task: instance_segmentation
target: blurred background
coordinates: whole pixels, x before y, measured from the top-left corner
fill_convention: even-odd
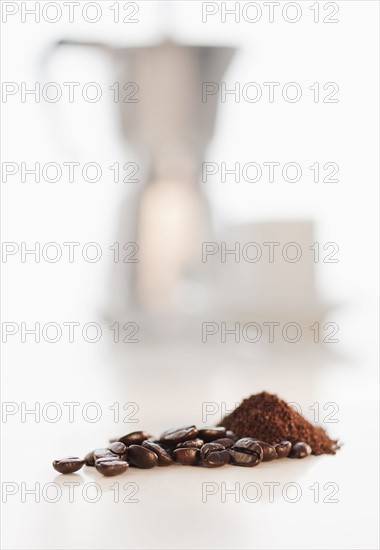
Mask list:
[[[364,239],[354,219],[375,206],[369,193],[358,198],[358,186],[371,179],[371,157],[377,145],[368,133],[372,128],[364,101],[360,108],[347,110],[356,93],[341,57],[343,46],[335,45],[337,33],[344,33],[350,24],[316,26],[310,18],[290,27],[281,17],[275,25],[253,25],[246,21],[236,23],[232,17],[220,24],[220,16],[207,17],[207,24],[202,22],[201,4],[185,2],[154,2],[139,5],[139,17],[127,27],[113,23],[109,11],[94,28],[77,18],[74,23],[56,26],[40,21],[38,35],[32,24],[23,25],[23,44],[29,44],[26,51],[13,27],[18,19],[10,17],[4,29],[12,56],[4,60],[5,80],[21,82],[57,82],[65,92],[64,82],[98,83],[104,91],[99,102],[84,102],[79,85],[74,103],[68,102],[68,92],[57,103],[34,102],[32,96],[23,104],[10,94],[4,114],[9,130],[4,157],[27,162],[98,162],[107,168],[117,162],[126,181],[116,185],[114,171],[103,169],[101,182],[90,183],[79,177],[80,185],[65,185],[59,199],[60,215],[71,222],[61,225],[68,239],[89,235],[95,242],[134,241],[163,224],[167,211],[183,208],[182,231],[188,234],[187,219],[193,220],[194,239],[181,243],[190,248],[195,241],[240,242],[278,240],[284,224],[289,228],[281,243],[296,240],[319,244],[336,243],[340,250],[325,249],[322,259],[330,253],[335,261],[346,250],[345,262],[316,263],[308,277],[318,299],[334,304],[362,298],[369,287],[367,279],[357,278],[354,286],[342,269],[360,270],[363,258],[371,256],[376,218],[367,214]],[[34,239],[42,241],[41,232],[57,213],[53,203],[48,208],[36,197],[61,191],[64,175],[58,185],[22,185],[28,207],[28,193],[33,195]],[[177,269],[176,282],[193,279],[205,286],[212,258],[194,268],[201,256],[196,246],[191,270],[187,251],[167,270],[172,278]],[[209,94],[202,103],[202,82],[222,82],[228,89],[251,82],[261,83],[263,98],[254,104],[240,96]],[[342,83],[345,95],[334,104],[314,103],[310,87],[317,81]],[[149,252],[123,278],[136,294],[144,292],[145,262],[154,261]],[[88,297],[90,305],[102,305],[111,266],[102,261],[103,274],[96,264],[96,299]],[[284,102],[281,92],[283,84],[295,81],[303,88],[303,99],[297,103]],[[341,161],[356,144],[357,136],[368,136],[366,149],[349,166]],[[164,233],[181,222],[169,219],[159,236],[168,246],[161,246],[167,264],[174,241]],[[295,183],[284,179],[281,169],[290,162],[300,165],[303,174]],[[108,88],[115,82],[132,84],[117,103],[113,102],[115,91]],[[371,63],[370,52],[365,63],[356,66],[356,82],[368,81],[367,64]],[[274,103],[269,103],[266,82],[280,82]],[[356,59],[356,44],[345,44],[344,59]],[[117,305],[129,303],[131,291],[127,297],[110,292]],[[257,177],[257,167],[243,173],[247,163],[257,163],[263,173]],[[295,265],[299,275],[314,253]],[[273,185],[269,180],[270,162],[276,163]],[[314,183],[315,171],[309,168],[319,162],[319,183]],[[53,46],[61,40],[79,42],[75,45]],[[20,192],[16,184],[6,189],[8,194]],[[366,98],[375,95],[375,87],[367,87]],[[355,9],[346,8],[348,19],[355,16]],[[301,48],[311,31],[316,37]],[[132,165],[123,171],[124,163],[137,163],[136,174]],[[289,178],[297,180],[297,173],[290,167]],[[274,230],[264,229],[263,224],[278,224]],[[275,46],[281,35],[287,47]],[[150,214],[150,208],[160,212],[156,220]],[[219,276],[211,276],[211,292]],[[240,169],[223,177],[224,170]],[[233,260],[219,273],[227,273]],[[31,213],[20,211],[26,221]],[[253,287],[240,290],[254,293]],[[155,182],[158,190],[148,189]]]
[[[52,479],[43,456],[83,453],[109,437],[137,429],[159,432],[173,424],[203,423],[202,406],[207,401],[233,408],[242,398],[265,389],[300,405],[306,417],[313,418],[312,404],[337,403],[340,421],[323,427],[345,442],[345,456],[333,463],[324,456],[313,473],[301,471],[306,480],[336,478],[346,490],[350,481],[350,451],[368,436],[372,449],[361,487],[355,486],[335,511],[329,541],[318,534],[318,547],[342,547],[338,527],[366,498],[376,459],[377,367],[378,147],[377,2],[340,2],[338,24],[315,23],[311,2],[302,2],[302,19],[293,25],[282,16],[283,1],[272,24],[263,4],[261,19],[252,25],[242,11],[246,3],[226,3],[241,16],[222,16],[222,4],[213,2],[95,2],[102,16],[93,24],[82,18],[82,2],[72,23],[63,15],[59,22],[21,20],[21,10],[11,6],[2,33],[3,95],[3,267],[3,321],[18,324],[15,334],[9,332],[3,347],[3,401],[19,403],[97,402],[107,412],[114,402],[136,404],[136,423],[126,424],[105,413],[98,423],[60,421],[29,424],[14,413],[2,428],[8,449],[17,438],[41,443],[31,447],[32,468],[22,474],[28,481]],[[107,547],[108,542],[101,533],[87,540],[80,526],[57,543],[53,537],[60,520],[43,503],[39,508],[10,506],[6,545],[13,548],[25,547],[27,535],[32,548]],[[130,512],[130,547],[180,547],[179,530],[167,537],[163,512],[175,513],[168,499],[157,518],[150,506],[143,508],[161,537],[154,542],[147,532],[140,540],[132,525],[140,517],[141,507]],[[74,341],[68,341],[67,332],[53,344],[42,336],[38,346],[33,336],[22,341],[22,325],[79,323]],[[351,548],[359,548],[364,531],[366,548],[374,548],[375,503],[371,499],[371,513],[359,520],[365,523],[360,535],[356,523],[344,522]],[[31,248],[56,242],[63,255],[56,263],[21,254],[23,248]],[[63,93],[59,101],[38,100],[20,90],[49,82]],[[230,511],[241,537],[225,547],[252,547],[244,517]],[[280,539],[265,540],[264,512],[259,513],[257,547],[284,547]],[[102,336],[93,344],[83,338],[81,329],[87,322],[102,326]],[[8,479],[19,479],[19,465],[11,455],[3,457]],[[295,82],[303,95],[298,102],[284,101],[283,88]],[[114,548],[124,547],[118,523],[123,513],[118,510],[112,518]],[[195,489],[190,487],[189,513],[201,520]],[[302,337],[283,337],[282,329],[288,322],[301,328]],[[152,499],[159,482],[141,480],[142,491]],[[20,513],[28,525],[24,532],[10,535]],[[40,182],[22,171],[40,163]],[[62,505],[62,515],[72,521],[77,509]],[[64,174],[54,182],[54,167],[42,168],[56,162]],[[71,263],[65,243],[78,243]],[[178,481],[170,479],[166,494],[174,496]],[[77,83],[73,102],[64,83]],[[280,327],[270,342],[268,322]],[[71,182],[67,163],[79,163]],[[256,102],[248,100],[259,85],[262,95]],[[325,522],[326,506],[313,517]],[[97,262],[84,258],[83,249],[91,258],[101,251]],[[271,102],[268,83],[277,83]],[[286,525],[281,506],[274,513]],[[305,540],[292,540],[292,547],[303,547]],[[248,334],[242,328],[248,323],[256,324]],[[264,333],[253,343],[258,325]],[[99,505],[93,517],[108,511]],[[322,14],[327,13],[326,3],[318,2]],[[333,91],[336,102],[323,101]],[[86,518],[89,511],[85,504],[79,511]],[[190,536],[192,547],[204,547]],[[53,527],[42,527],[49,516]],[[220,422],[217,413],[208,423]],[[305,531],[312,520],[305,518]],[[214,547],[205,534],[207,547]]]

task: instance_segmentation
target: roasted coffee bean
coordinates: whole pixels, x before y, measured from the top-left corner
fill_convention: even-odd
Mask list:
[[[213,441],[217,439],[218,439],[226,437],[226,428],[222,427],[214,427],[212,428],[206,428],[199,430],[198,436],[205,441],[205,443]]]
[[[312,451],[311,447],[306,443],[304,442],[296,442],[292,447],[288,455],[289,458],[294,458],[301,459],[306,457],[310,455]]]
[[[263,451],[263,455],[262,462],[265,462],[277,459],[277,453],[275,447],[265,442],[258,440],[254,439],[254,441],[255,441],[259,444]]]
[[[145,447],[138,445],[130,445],[128,448],[128,455],[130,463],[140,468],[149,469],[147,468],[152,468],[157,465],[158,461],[158,457],[156,453]]]
[[[95,466],[96,470],[105,476],[115,476],[123,473],[127,470],[129,466],[128,462],[118,459],[116,456],[114,459],[110,458],[101,458],[95,461]]]
[[[156,443],[162,447],[171,457],[173,451],[175,447],[175,445],[166,443],[164,442],[158,442],[160,443]]]
[[[78,457],[69,457],[56,460],[53,461],[53,465],[54,469],[63,474],[70,474],[75,472],[79,470],[84,465],[84,461]]]
[[[144,431],[135,431],[121,437],[118,441],[124,443],[127,447],[130,445],[138,445],[142,443],[144,441],[152,437],[152,436]]]
[[[191,426],[173,429],[168,430],[163,433],[160,438],[160,442],[175,444],[188,440],[191,440],[196,438],[198,434],[198,429],[193,425]]]
[[[121,455],[119,456],[120,460],[128,462],[128,447],[125,452]]]
[[[239,439],[233,431],[229,430],[226,431],[226,436],[224,436],[228,438],[231,439],[236,442]]]
[[[93,452],[94,459],[95,461],[99,458],[110,456],[115,456],[113,452],[108,449],[104,448],[98,448],[100,449],[95,449]]]
[[[233,463],[240,466],[244,466],[251,467],[256,466],[260,464],[263,458],[263,450],[259,444],[254,440],[250,438],[242,438],[235,443],[233,447],[229,449],[231,457]]]
[[[156,444],[160,446],[162,448],[170,455],[174,447],[172,443],[166,442],[164,442],[156,438],[153,437],[146,440],[147,442]]]
[[[147,440],[142,443],[142,446],[152,451],[157,455],[158,459],[157,465],[160,466],[168,466],[173,464],[173,460],[172,458],[166,450],[160,445]]]
[[[183,465],[194,465],[198,464],[199,460],[199,454],[200,452],[198,448],[194,447],[183,447],[181,448],[177,448],[173,451],[172,455],[175,461]]]
[[[121,460],[119,456],[113,454],[113,455],[101,457],[95,460],[95,465],[94,463],[95,467],[97,463],[104,462],[110,462],[119,461]]]
[[[205,466],[210,467],[218,467],[222,466],[226,464],[230,461],[230,455],[228,450],[226,450],[224,446],[218,443],[210,442],[203,445],[200,451],[202,461]]]
[[[198,438],[196,438],[196,439],[184,441],[185,442],[178,443],[176,447],[179,448],[196,448],[200,449],[204,444],[204,442],[202,439]]]
[[[217,443],[213,443],[209,442],[211,443],[206,443],[202,446],[201,451],[201,460],[205,460],[210,453],[222,450],[224,450],[223,446]]]
[[[93,451],[90,452],[85,455],[84,460],[84,464],[87,466],[91,466],[92,468],[95,464],[95,459]]]
[[[193,425],[179,428],[175,428],[167,430],[161,434],[159,442],[163,445],[166,445],[173,448],[173,444],[175,446],[180,443],[190,440],[196,439],[198,432],[197,428]]]
[[[213,443],[217,443],[222,445],[226,448],[229,448],[233,446],[235,442],[232,439],[228,438],[219,438],[221,439],[214,440]]]
[[[121,455],[126,452],[127,448],[125,444],[121,442],[114,442],[108,446],[108,450],[117,455]]]
[[[290,441],[282,441],[274,446],[276,450],[277,456],[277,458],[283,458],[288,456],[290,451],[292,447],[292,445]]]

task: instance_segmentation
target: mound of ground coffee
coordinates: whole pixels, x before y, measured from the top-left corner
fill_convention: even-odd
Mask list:
[[[231,430],[239,437],[249,437],[269,443],[273,445],[285,440],[293,442],[302,441],[309,444],[314,455],[329,454],[334,454],[339,447],[337,442],[329,438],[324,429],[314,426],[304,418],[292,407],[276,395],[263,392],[246,398],[231,414],[225,416],[219,425]]]

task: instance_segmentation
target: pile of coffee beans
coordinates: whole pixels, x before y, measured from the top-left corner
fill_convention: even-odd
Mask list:
[[[296,442],[282,441],[275,445],[249,437],[239,437],[233,432],[222,426],[202,429],[198,429],[193,425],[180,428],[167,430],[157,440],[145,431],[136,431],[123,436],[116,440],[112,440],[107,447],[96,449],[90,452],[82,459],[78,457],[70,457],[53,461],[53,467],[62,474],[69,474],[77,471],[84,465],[95,468],[99,473],[105,476],[113,476],[124,473],[129,467],[148,469],[157,466],[169,466],[176,463],[181,465],[202,466],[210,468],[220,467],[229,463],[237,466],[254,467],[261,463],[286,457],[293,458],[303,458],[311,454],[312,450],[307,443],[300,441]]]
[[[235,432],[239,438],[247,436],[256,438],[267,442],[273,446],[284,440],[289,440],[292,444],[302,441],[308,444],[312,449],[312,453],[316,455],[327,454],[335,454],[339,446],[338,442],[329,438],[326,432],[323,428],[313,425],[309,422],[291,406],[274,394],[263,392],[247,397],[232,413],[223,418],[221,425]]]

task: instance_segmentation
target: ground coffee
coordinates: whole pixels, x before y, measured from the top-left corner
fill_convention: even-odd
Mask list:
[[[314,426],[304,418],[292,407],[276,395],[263,392],[246,398],[231,414],[224,417],[219,425],[231,430],[239,437],[249,437],[267,442],[274,445],[288,439],[293,443],[300,441],[306,442],[311,447],[313,455],[334,454],[339,447],[338,442],[330,439],[323,428]]]

